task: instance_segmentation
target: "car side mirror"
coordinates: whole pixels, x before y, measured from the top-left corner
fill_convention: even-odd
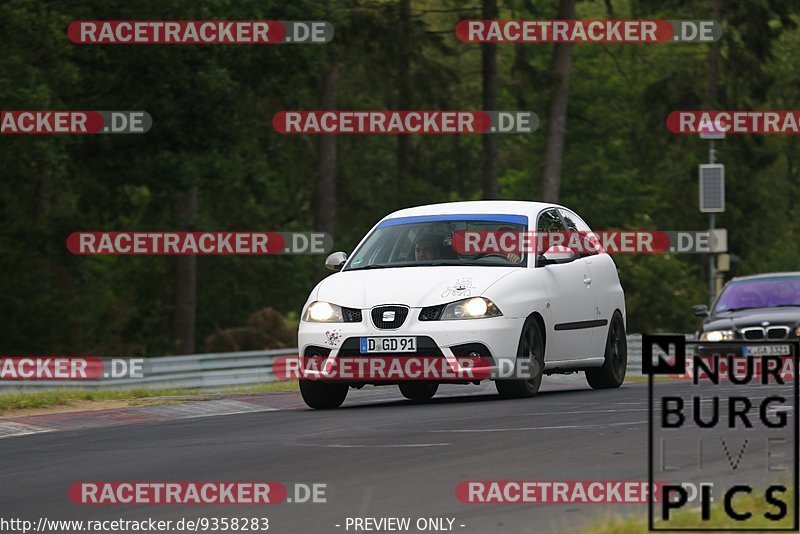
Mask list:
[[[545,252],[537,257],[537,266],[543,266],[555,264],[562,264],[572,262],[578,257],[575,251],[566,247],[555,246],[551,247]]]
[[[691,308],[695,316],[704,317],[708,317],[709,315],[709,311],[708,306],[704,304],[699,304],[701,305],[695,305]]]
[[[342,269],[348,258],[347,253],[339,251],[331,254],[326,258],[325,265],[326,268],[333,271],[339,271]]]

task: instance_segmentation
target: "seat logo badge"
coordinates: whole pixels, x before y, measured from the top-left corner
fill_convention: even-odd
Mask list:
[[[391,322],[395,320],[395,311],[385,311],[382,316],[382,320],[385,322]]]

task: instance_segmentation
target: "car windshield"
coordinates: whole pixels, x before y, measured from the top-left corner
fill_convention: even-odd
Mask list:
[[[733,282],[728,285],[717,301],[714,308],[714,312],[723,312],[754,308],[762,308],[800,306],[800,277],[776,277],[762,279]]]
[[[510,254],[458,254],[453,246],[453,238],[456,232],[470,231],[485,232],[505,231],[516,232],[524,232],[527,228],[527,217],[512,215],[455,215],[451,216],[429,216],[409,217],[383,220],[355,252],[344,270],[348,271],[371,269],[443,265],[516,267],[525,266],[526,253]]]

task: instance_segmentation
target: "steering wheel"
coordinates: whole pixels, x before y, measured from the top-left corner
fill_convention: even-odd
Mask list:
[[[503,259],[507,262],[511,264],[515,263],[508,259],[508,254],[498,253],[486,253],[481,255],[480,255],[475,259],[480,259],[492,257],[498,257]]]

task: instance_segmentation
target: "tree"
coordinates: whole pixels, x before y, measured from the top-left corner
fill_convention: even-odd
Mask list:
[[[177,266],[175,282],[176,292],[176,299],[174,321],[175,351],[179,354],[190,354],[195,352],[195,337],[197,294],[197,257],[193,255],[185,255],[176,257]],[[193,231],[198,209],[197,201],[198,191],[196,186],[192,186],[189,190],[179,194],[176,204],[176,217],[181,228],[186,231]]]
[[[552,68],[558,84],[553,95],[549,112],[548,129],[542,187],[542,197],[545,202],[558,202],[560,197],[561,179],[567,122],[567,115],[571,62],[571,43],[556,43],[554,49]],[[575,11],[574,0],[559,0],[557,20],[571,20],[575,18]]]
[[[399,9],[399,23],[402,39],[400,45],[398,71],[398,110],[408,110],[411,105],[412,96],[411,73],[411,51],[413,35],[411,24],[411,0],[400,0]],[[397,138],[397,184],[403,183],[409,177],[411,160],[411,139],[409,135],[399,134]]]
[[[336,134],[320,135],[318,147],[317,179],[315,184],[313,206],[314,227],[316,231],[323,232],[334,235],[335,229],[337,199],[336,176]],[[321,109],[332,110],[337,108],[337,78],[338,68],[335,62],[324,71],[321,101]]]
[[[498,182],[499,172],[498,136],[485,133],[482,137],[483,145],[483,198],[491,200],[499,198],[499,186]],[[482,43],[482,73],[483,111],[497,111],[497,45],[493,43]],[[498,15],[497,0],[482,0],[482,19],[487,20],[497,19]]]

